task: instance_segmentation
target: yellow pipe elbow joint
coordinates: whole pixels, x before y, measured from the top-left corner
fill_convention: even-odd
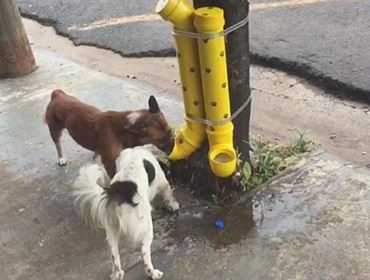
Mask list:
[[[222,121],[230,117],[230,101],[229,96],[225,44],[224,37],[222,36],[207,40],[203,39],[198,39],[198,44],[199,58],[201,70],[201,75],[204,97],[203,95],[206,115],[208,120],[216,121]],[[233,146],[233,123],[230,121],[225,124],[217,126],[207,126],[207,135],[210,148],[208,155],[209,162],[211,170],[217,177],[227,177],[233,174],[236,168],[237,159],[235,150]],[[215,7],[205,7],[195,10],[194,24],[197,32],[203,34],[217,33],[223,31],[224,23],[223,10]]]
[[[176,45],[180,76],[182,86],[185,111],[186,115],[197,117],[204,118],[204,108],[202,92],[202,86],[201,82],[197,43],[195,39],[184,37],[175,36]],[[193,25],[194,17],[194,9],[190,3],[186,0],[160,0],[156,7],[156,12],[165,20],[170,21],[175,29],[179,30],[192,32],[195,30]],[[191,155],[195,150],[199,148],[205,138],[205,126],[199,123],[186,120],[184,126],[176,136],[174,147],[169,156],[170,160],[177,160],[184,159]]]

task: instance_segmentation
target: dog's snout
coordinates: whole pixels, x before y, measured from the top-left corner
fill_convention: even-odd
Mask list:
[[[175,139],[173,135],[169,138],[169,140],[167,154],[170,154],[173,149],[175,141]]]
[[[166,153],[168,154],[172,151],[174,144],[174,138],[172,134],[161,139],[158,144],[158,147]]]

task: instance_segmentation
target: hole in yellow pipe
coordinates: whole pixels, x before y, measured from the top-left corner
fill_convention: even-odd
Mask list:
[[[214,107],[217,106],[217,102],[213,101],[209,104]]]
[[[226,83],[222,83],[221,87],[224,88],[226,88],[227,83],[226,85]]]
[[[168,3],[170,1],[166,0],[159,0],[156,6],[155,11],[157,13],[158,13],[164,9]]]
[[[205,72],[208,73],[212,72],[211,71],[211,69],[207,67],[206,69],[205,67]]]

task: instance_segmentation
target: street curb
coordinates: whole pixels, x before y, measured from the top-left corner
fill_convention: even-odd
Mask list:
[[[32,13],[28,13],[24,11],[19,7],[19,10],[22,17],[28,19],[33,20],[37,22],[42,25],[47,26],[53,27],[56,34],[67,38],[72,41],[75,46],[91,46],[106,50],[112,51],[112,52],[120,55],[126,58],[133,58],[156,57],[176,57],[176,52],[174,48],[169,48],[157,51],[150,51],[150,50],[143,52],[132,53],[126,54],[118,50],[96,43],[80,41],[82,42],[76,42],[76,38],[70,34],[66,32],[61,30],[58,26],[58,22],[56,20],[49,18],[41,17],[36,14]]]
[[[365,89],[356,87],[351,84],[343,82],[325,74],[307,64],[295,61],[288,60],[277,57],[259,54],[253,51],[250,51],[250,62],[253,64],[276,69],[287,72],[289,74],[303,78],[313,85],[323,89],[332,96],[346,100],[362,102],[370,106],[370,89]],[[126,54],[120,51],[99,44],[87,42],[75,42],[75,38],[68,33],[60,30],[58,27],[58,22],[50,18],[41,17],[33,13],[26,13],[19,8],[22,17],[34,20],[43,25],[53,27],[56,33],[57,34],[66,37],[73,42],[74,46],[91,46],[111,51],[124,57],[132,58],[155,57],[173,57],[177,54],[174,48],[165,49],[158,51],[147,51],[143,52]]]
[[[347,83],[345,83],[330,76],[324,74],[320,71],[304,63],[283,59],[276,57],[261,55],[254,52],[250,52],[250,59],[252,64],[273,68],[287,72],[289,74],[295,75],[303,78],[313,85],[321,88],[333,96],[353,101],[359,101],[370,105],[370,90],[359,88]]]

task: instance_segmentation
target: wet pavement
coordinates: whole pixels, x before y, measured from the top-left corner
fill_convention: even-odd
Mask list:
[[[182,209],[175,225],[174,236],[175,249],[162,251],[155,255],[154,262],[166,272],[166,279],[272,279],[276,280],[291,279],[337,279],[370,279],[370,238],[369,234],[370,202],[369,184],[370,180],[370,171],[363,167],[355,166],[331,155],[321,152],[316,152],[300,162],[297,166],[286,172],[259,190],[254,197],[245,200],[235,208],[218,211],[216,210]],[[219,232],[211,226],[216,217],[224,217],[225,228]],[[140,268],[135,267],[128,275],[140,274]],[[138,279],[134,276],[128,279]]]
[[[153,263],[166,274],[164,279],[278,279],[370,279],[370,238],[369,234],[370,198],[369,188],[370,176],[369,169],[349,163],[324,152],[316,152],[257,191],[253,197],[246,197],[236,206],[223,209],[195,198],[184,190],[177,188],[176,195],[182,206],[178,216],[159,211],[155,211],[155,240],[153,244]],[[174,124],[181,123],[181,106],[179,97],[164,94],[142,82],[130,79],[120,79],[85,68],[48,51],[36,49],[35,53],[40,67],[36,72],[22,78],[0,80],[0,144],[2,148],[0,155],[0,225],[0,265],[3,269],[1,278],[9,280],[64,279],[109,279],[111,264],[103,232],[90,230],[76,213],[68,188],[74,180],[79,167],[92,159],[93,154],[79,147],[66,135],[61,139],[69,164],[62,168],[56,165],[56,153],[43,120],[43,115],[51,90],[61,88],[82,99],[103,109],[128,109],[146,106],[147,97],[154,93],[158,98],[163,110]],[[123,254],[124,266],[127,271],[127,279],[146,279],[137,253]],[[212,226],[215,218],[223,218],[226,227],[219,231]]]

